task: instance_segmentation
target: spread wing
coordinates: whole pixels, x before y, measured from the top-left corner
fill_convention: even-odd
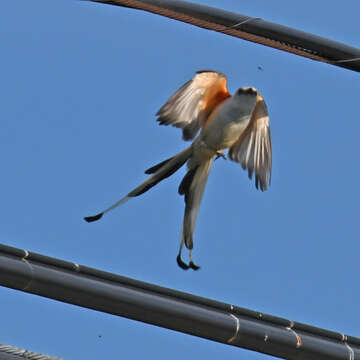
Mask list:
[[[260,191],[266,191],[271,182],[272,160],[272,150],[268,112],[267,107],[262,96],[258,93],[257,98],[257,102],[251,116],[249,124],[244,132],[229,150],[229,155],[230,159],[240,163],[243,169],[248,169],[248,175],[250,180],[255,172],[255,183],[257,190],[260,186]]]
[[[197,72],[194,78],[186,83],[172,95],[164,105],[160,109],[157,113],[158,116],[157,121],[162,125],[168,125],[170,124],[183,130],[183,140],[190,140],[194,138],[207,117],[218,104],[226,98],[230,96],[226,86],[226,77],[221,73],[214,71],[207,70]]]

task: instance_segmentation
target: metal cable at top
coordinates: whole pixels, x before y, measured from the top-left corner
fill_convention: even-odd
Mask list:
[[[228,11],[212,7],[179,0],[87,0],[89,1],[132,8],[146,11],[184,22],[207,29],[212,30],[270,47],[274,48],[318,61],[360,72],[360,49],[353,47],[308,33],[277,24],[265,21],[259,18],[254,18]]]

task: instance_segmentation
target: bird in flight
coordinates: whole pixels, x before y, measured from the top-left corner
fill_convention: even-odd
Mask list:
[[[228,148],[228,155],[230,159],[241,164],[242,168],[248,171],[249,180],[255,175],[255,186],[262,191],[266,191],[271,182],[272,159],[272,152],[269,121],[267,107],[261,94],[254,87],[241,87],[232,95],[228,92],[226,76],[218,71],[205,70],[197,72],[195,76],[176,91],[160,109],[157,113],[157,121],[162,125],[172,125],[182,129],[182,136],[185,141],[193,140],[192,144],[180,153],[148,169],[144,172],[150,175],[149,178],[111,206],[96,215],[83,218],[89,223],[98,220],[106,213],[129,200],[144,193],[164,179],[172,175],[187,162],[187,171],[178,188],[179,195],[184,195],[185,209],[179,251],[177,257],[177,263],[183,269],[199,269],[192,259],[193,237],[196,221],[208,176],[214,160],[220,157],[226,158],[222,151]],[[181,257],[184,244],[189,251],[189,264],[185,263]]]

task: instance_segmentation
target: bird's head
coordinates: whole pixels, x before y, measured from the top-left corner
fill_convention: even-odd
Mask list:
[[[235,95],[257,95],[258,92],[257,91],[254,87],[242,87],[238,89]]]

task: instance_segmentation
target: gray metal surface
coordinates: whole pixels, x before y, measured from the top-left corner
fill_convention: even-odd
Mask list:
[[[339,333],[318,328],[212,300],[146,283],[72,263],[0,244],[0,285],[61,301],[171,329],[230,345],[237,346],[286,359],[303,360],[360,360],[360,339]]]
[[[54,357],[47,355],[35,352],[20,348],[16,347],[10,345],[0,344],[0,360],[25,360],[23,359],[31,360],[61,360],[60,358]]]

